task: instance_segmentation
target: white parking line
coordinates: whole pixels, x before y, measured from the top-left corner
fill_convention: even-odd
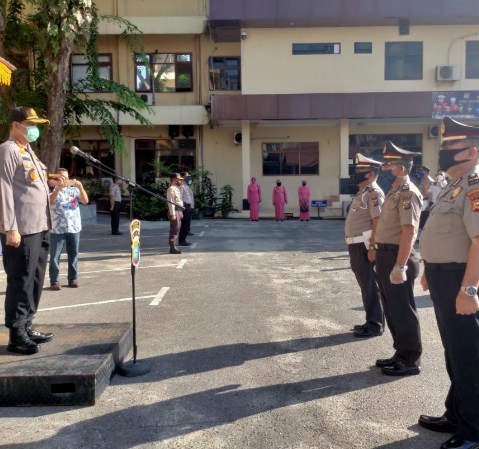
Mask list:
[[[130,298],[124,298],[113,300],[109,300],[96,302],[84,303],[72,305],[61,306],[38,309],[38,312],[57,310],[71,308],[83,307],[95,305],[99,305],[118,302],[130,301],[132,300],[131,296]],[[136,299],[143,299],[155,297],[155,295],[146,295],[148,296],[144,296],[136,297]]]
[[[151,301],[149,305],[152,306],[156,306],[160,303],[170,287],[162,287],[158,294],[154,297],[153,301]]]
[[[191,249],[195,249],[196,248],[198,243],[197,242],[193,243],[190,247]]]
[[[201,231],[198,235],[199,237],[203,237],[205,233],[205,231]]]
[[[89,274],[105,272],[126,271],[132,270],[130,265],[129,267],[112,269],[101,270],[89,271],[82,271],[78,273],[80,274]],[[139,265],[138,269],[145,270],[143,269],[158,268],[164,268],[172,266],[171,264],[163,264],[165,265],[144,266]]]
[[[181,259],[177,266],[175,267],[178,269],[182,269],[185,264],[187,261],[187,259]]]

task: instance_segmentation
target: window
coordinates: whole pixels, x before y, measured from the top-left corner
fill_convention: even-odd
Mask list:
[[[319,144],[315,142],[304,142],[300,143],[263,143],[262,147],[263,163],[263,175],[294,175],[319,174]]]
[[[422,59],[423,50],[423,46],[422,42],[387,42],[385,45],[385,80],[417,80],[422,79],[423,63]]]
[[[135,141],[136,175],[136,180],[141,183],[148,183],[153,179],[162,175],[161,173],[155,173],[155,166],[160,162],[171,167],[173,172],[191,171],[196,168],[195,156],[196,154],[196,139],[138,139]]]
[[[479,78],[479,41],[466,41],[466,78],[471,79],[475,79]]]
[[[71,60],[71,79],[72,85],[80,81],[84,80],[87,76],[89,67],[89,63],[87,57],[82,54],[73,54]],[[112,54],[98,54],[99,76],[104,79],[108,80],[112,80]],[[86,90],[86,92],[93,92],[93,90]]]
[[[241,90],[241,65],[239,57],[209,57],[209,63],[210,85],[210,90]]]
[[[136,55],[135,74],[136,72],[136,83],[135,88],[137,92],[190,92],[193,90],[192,71],[192,55],[189,53],[185,54],[169,53],[153,53],[155,54]]]
[[[292,55],[302,55],[325,54],[341,54],[341,43],[294,43],[292,45]]]
[[[372,52],[372,43],[370,42],[355,42],[354,45],[354,53],[357,54],[371,54]]]

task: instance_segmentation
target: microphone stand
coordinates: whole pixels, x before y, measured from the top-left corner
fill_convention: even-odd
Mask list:
[[[136,303],[135,286],[136,264],[133,263],[133,249],[132,230],[130,230],[131,271],[132,293],[132,318],[133,360],[122,364],[117,369],[118,374],[125,377],[137,377],[147,374],[151,369],[151,365],[147,362],[137,360],[136,327]],[[87,164],[96,168],[107,174],[122,180],[128,185],[128,189],[130,201],[129,210],[129,214],[130,226],[133,220],[133,190],[137,189],[150,195],[150,196],[159,198],[164,202],[172,204],[178,209],[184,211],[184,207],[161,196],[132,182],[132,181],[121,174],[85,153],[72,153],[82,157],[86,160]]]

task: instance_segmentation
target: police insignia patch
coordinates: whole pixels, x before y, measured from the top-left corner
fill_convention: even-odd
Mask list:
[[[371,194],[370,197],[371,202],[374,207],[378,206],[378,195],[376,194]]]
[[[460,185],[459,187],[456,187],[452,192],[450,197],[451,199],[457,197],[463,189]]]
[[[411,201],[407,200],[402,202],[402,206],[404,210],[407,210],[411,208]]]
[[[477,188],[469,191],[467,194],[470,200],[471,204],[471,208],[473,212],[479,212],[479,188]]]
[[[479,174],[475,173],[471,175],[469,175],[468,180],[468,184],[469,186],[474,185],[479,183]]]
[[[410,187],[408,183],[406,183],[402,186],[401,190],[404,191],[409,191],[410,189]]]

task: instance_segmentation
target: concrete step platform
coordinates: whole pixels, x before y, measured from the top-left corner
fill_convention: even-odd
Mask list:
[[[114,323],[35,325],[36,330],[55,333],[52,341],[41,345],[39,353],[31,355],[19,355],[7,351],[8,337],[8,329],[4,327],[0,329],[0,406],[40,406],[63,405],[94,405],[109,383],[116,369],[125,359],[132,347],[132,323]]]

